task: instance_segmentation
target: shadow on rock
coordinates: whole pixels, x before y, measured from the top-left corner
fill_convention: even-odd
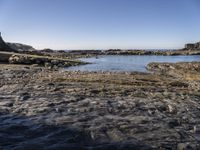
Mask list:
[[[97,141],[93,141],[89,134],[84,131],[80,131],[80,130],[69,127],[63,126],[55,126],[36,123],[33,119],[24,116],[20,116],[15,114],[10,114],[0,113],[0,149],[24,150],[26,149],[33,150],[38,149],[38,150],[42,149],[55,150],[59,149],[59,150],[63,149],[76,150],[112,150],[116,149],[117,150],[142,149],[151,149],[151,148],[143,144],[133,140],[119,143],[115,143],[109,142],[105,143],[101,143]]]

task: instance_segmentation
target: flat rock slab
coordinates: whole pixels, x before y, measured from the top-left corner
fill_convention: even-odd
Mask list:
[[[160,148],[167,149],[176,149],[182,147],[197,149],[199,148],[198,130],[197,126],[200,121],[200,108],[199,81],[195,79],[191,80],[163,74],[143,73],[113,73],[105,72],[101,73],[97,72],[66,72],[39,67],[15,65],[4,65],[0,64],[0,98],[0,146],[5,149],[26,149],[31,148],[64,149],[68,148],[73,149],[112,149],[156,149]]]

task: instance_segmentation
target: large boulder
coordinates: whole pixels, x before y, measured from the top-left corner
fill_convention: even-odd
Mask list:
[[[66,67],[80,65],[87,64],[87,63],[79,61],[72,61],[53,58],[37,56],[22,54],[13,54],[13,55],[9,57],[9,63],[12,64],[27,64],[25,65],[37,64],[41,66],[58,68],[59,67]]]
[[[32,59],[29,57],[21,55],[12,55],[9,59],[9,63],[14,64],[31,64],[32,63]]]

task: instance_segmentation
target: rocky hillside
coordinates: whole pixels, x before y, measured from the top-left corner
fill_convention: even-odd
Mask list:
[[[35,49],[31,46],[23,44],[17,43],[6,43],[8,46],[17,51],[21,52],[28,51],[33,52],[31,51],[36,51],[36,49]]]
[[[1,32],[0,34],[0,51],[7,51],[12,52],[16,52],[16,50],[8,46],[4,41],[1,36]]]
[[[35,49],[31,46],[23,44],[17,43],[8,43],[4,42],[3,38],[1,37],[1,33],[0,36],[0,51],[16,52],[33,52],[37,50]]]

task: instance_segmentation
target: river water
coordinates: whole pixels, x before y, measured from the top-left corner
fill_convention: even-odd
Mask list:
[[[80,60],[92,63],[93,64],[82,65],[80,66],[70,67],[65,70],[80,71],[111,71],[116,72],[133,71],[144,72],[148,71],[146,69],[147,64],[151,63],[152,62],[170,62],[174,63],[179,62],[185,62],[200,61],[200,55],[180,56],[140,56],[136,55],[130,56],[121,56],[111,55],[108,55],[104,56],[98,56],[98,58],[94,57],[88,58],[81,58]]]

